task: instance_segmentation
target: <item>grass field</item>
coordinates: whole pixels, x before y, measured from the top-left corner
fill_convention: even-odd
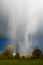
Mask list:
[[[20,59],[16,59],[14,60],[0,60],[0,65],[43,65],[43,60],[37,59],[39,60],[24,60]]]

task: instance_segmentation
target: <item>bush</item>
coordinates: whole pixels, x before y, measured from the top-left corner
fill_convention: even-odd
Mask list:
[[[22,59],[25,59],[25,56],[22,56]]]
[[[39,58],[39,59],[43,59],[43,55],[42,54]]]
[[[3,60],[8,59],[7,56],[3,55],[5,54],[0,54],[0,60]]]
[[[18,54],[16,54],[15,57],[15,59],[20,59],[20,55]]]

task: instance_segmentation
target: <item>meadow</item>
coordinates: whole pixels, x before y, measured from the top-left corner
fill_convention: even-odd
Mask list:
[[[43,60],[41,59],[16,59],[12,60],[0,60],[0,65],[43,65]]]

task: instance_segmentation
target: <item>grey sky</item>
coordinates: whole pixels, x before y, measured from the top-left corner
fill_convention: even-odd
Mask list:
[[[0,24],[1,26],[0,27],[1,29],[0,29],[1,30],[0,33],[2,33],[4,35],[6,34],[7,37],[14,39],[14,38],[18,38],[19,37],[19,40],[23,35],[25,36],[25,41],[27,42],[24,45],[26,47],[26,52],[29,49],[29,51],[32,45],[32,43],[29,44],[27,37],[28,37],[28,34],[36,35],[37,32],[37,30],[41,30],[42,27],[43,27],[42,23],[43,24],[43,16],[42,15],[43,15],[43,0],[0,0],[1,4],[0,6],[1,6],[1,9],[2,11],[1,12],[3,12],[3,15],[2,15],[4,17],[4,20],[1,22],[1,24]],[[19,34],[15,33],[18,32]],[[39,20],[42,20],[42,21],[39,21]],[[21,44],[21,46],[24,46]],[[22,47],[25,50],[24,47]],[[24,25],[26,26],[24,27]],[[25,31],[23,31],[25,29]],[[18,30],[20,31],[18,32]],[[21,34],[20,36],[19,34]],[[40,25],[41,22],[41,25]],[[22,34],[21,31],[22,31]],[[4,20],[6,20],[4,21]],[[20,29],[19,28],[20,27]],[[42,15],[41,14],[42,14]],[[42,18],[41,17],[42,17]],[[21,29],[21,30],[20,30]],[[42,29],[43,30],[43,29]],[[25,34],[25,35],[24,35]],[[22,35],[22,36],[21,36]]]

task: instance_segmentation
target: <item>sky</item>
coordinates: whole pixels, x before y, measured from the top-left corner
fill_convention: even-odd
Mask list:
[[[0,37],[6,37],[7,39],[11,39],[12,42],[9,42],[16,46],[16,44],[20,45],[20,50],[18,50],[22,53],[31,53],[33,50],[35,46],[39,46],[42,50],[43,52],[43,0],[0,0]],[[2,46],[0,42],[0,45],[3,49],[3,46],[7,47],[6,46],[8,43],[3,42],[3,43],[7,44],[5,45],[2,44]],[[13,41],[16,40],[16,43]]]

